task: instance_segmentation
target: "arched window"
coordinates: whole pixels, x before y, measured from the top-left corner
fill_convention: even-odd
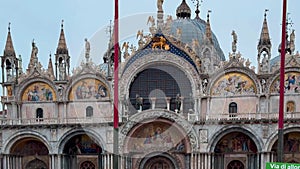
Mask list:
[[[43,121],[43,109],[42,108],[38,108],[36,111],[36,116],[37,120],[35,121]]]
[[[93,115],[93,107],[89,106],[86,108],[86,117],[92,117]]]
[[[295,112],[295,102],[293,101],[288,101],[286,105],[286,112]]]
[[[232,117],[236,117],[237,109],[237,104],[235,102],[231,102],[229,105],[229,116]]]

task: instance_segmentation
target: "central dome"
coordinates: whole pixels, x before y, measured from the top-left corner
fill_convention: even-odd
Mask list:
[[[203,45],[206,45],[205,41],[207,28],[207,24],[209,24],[209,23],[203,20],[198,16],[200,12],[198,8],[198,4],[197,7],[196,13],[197,15],[195,19],[191,19],[190,17],[191,15],[191,11],[188,5],[185,0],[182,1],[182,2],[177,9],[176,12],[177,19],[172,21],[169,34],[173,37],[178,38],[178,40],[182,42],[191,46],[195,40],[199,43],[199,49],[203,48]],[[216,59],[221,61],[225,61],[225,57],[223,52],[215,35],[212,31],[211,33],[211,37],[213,48],[215,49],[216,53]],[[194,52],[201,58],[202,55],[200,50]],[[180,35],[178,35],[179,30],[180,31]]]

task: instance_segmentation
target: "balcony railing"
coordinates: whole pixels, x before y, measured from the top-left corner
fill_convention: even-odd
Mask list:
[[[221,121],[219,120],[260,120],[264,119],[269,120],[274,120],[278,119],[278,112],[272,112],[270,113],[234,113],[234,117],[232,114],[228,113],[209,113],[206,117],[201,119],[202,120]],[[284,114],[284,118],[287,120],[290,119],[300,119],[300,112],[285,112]]]
[[[74,118],[63,118],[65,119],[57,118],[40,118],[22,119],[0,118],[0,125],[36,125],[41,124],[41,125],[64,124],[87,124],[108,123],[113,122],[113,117],[78,117]],[[182,118],[187,118],[187,120],[191,122],[202,121],[241,121],[248,120],[246,121],[265,120],[275,120],[275,122],[278,118],[278,113],[235,113],[235,116],[230,115],[232,114],[226,113],[212,113],[208,114],[205,116],[199,116],[198,114],[192,113],[188,113],[188,115],[186,116],[182,116]],[[300,112],[285,112],[284,118],[287,120],[300,119]]]
[[[63,119],[57,118],[40,118],[22,119],[12,119],[6,118],[0,119],[0,125],[37,125],[39,124],[44,125],[63,124],[87,124],[104,123],[113,122],[113,118],[111,117],[88,117],[84,117],[80,118],[79,117],[75,118],[67,118]]]

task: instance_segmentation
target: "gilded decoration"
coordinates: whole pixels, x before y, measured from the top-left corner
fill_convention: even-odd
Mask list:
[[[130,137],[128,142],[130,143],[128,149],[131,150],[138,152],[146,152],[160,150],[164,150],[166,151],[171,150],[181,152],[185,151],[185,147],[184,136],[178,132],[178,129],[170,124],[167,124],[163,122],[153,122],[145,124],[137,129]]]
[[[240,73],[228,73],[217,80],[212,88],[212,90],[211,95],[220,96],[227,96],[249,94],[255,94],[257,90],[255,84],[252,79],[250,79],[247,75]]]
[[[82,80],[81,80],[74,85],[71,91],[69,96],[69,100],[81,100],[98,99],[108,97],[108,93],[106,85],[100,81],[96,79],[84,79]]]
[[[25,89],[23,94],[22,97],[22,101],[29,101],[33,102],[44,101],[54,101],[56,100],[56,96],[55,92],[51,86],[43,82],[35,82],[30,85]]]
[[[285,73],[284,86],[285,93],[299,93],[300,91],[300,73],[296,72],[288,72],[290,73]],[[270,91],[272,93],[279,93],[280,85],[280,77],[278,76],[271,86]]]
[[[167,40],[162,36],[158,37],[153,37],[152,39],[153,43],[152,44],[152,49],[154,49],[158,47],[161,49],[170,50],[170,46],[167,44]]]

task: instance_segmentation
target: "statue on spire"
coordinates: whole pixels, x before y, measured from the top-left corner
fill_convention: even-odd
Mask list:
[[[158,11],[163,11],[162,6],[164,2],[164,0],[157,0],[157,5]]]
[[[234,30],[233,30],[231,34],[233,36],[232,49],[233,53],[235,53],[237,49],[237,35]]]
[[[85,54],[86,62],[89,62],[90,52],[90,44],[87,38],[85,38]]]
[[[33,39],[32,44],[32,50],[31,57],[33,60],[32,59],[33,63],[33,67],[37,67],[38,63],[38,59],[37,55],[38,53],[38,49]]]

